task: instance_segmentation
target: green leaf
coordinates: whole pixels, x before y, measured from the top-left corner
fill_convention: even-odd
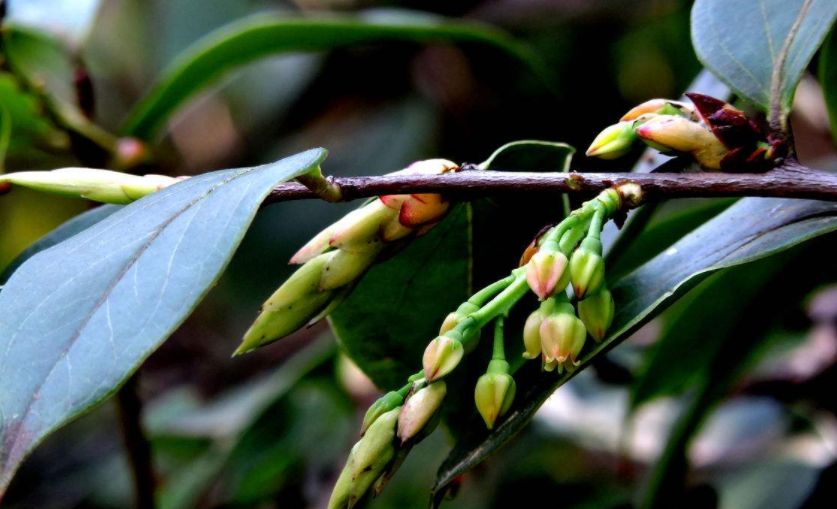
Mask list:
[[[784,250],[811,238],[837,230],[837,204],[803,200],[746,198],[740,201],[630,274],[614,283],[612,290],[617,306],[617,313],[609,336],[582,355],[580,368],[573,372],[558,376],[548,373],[540,375],[532,385],[518,387],[519,398],[509,414],[491,433],[475,432],[457,445],[440,469],[433,497],[438,501],[455,478],[499,448],[523,428],[550,394],[583,369],[597,356],[620,342],[713,272],[753,261]]]
[[[135,202],[79,234],[29,259],[14,273],[0,294],[0,441],[0,491],[4,490],[22,460],[46,435],[112,394],[188,315],[220,276],[265,196],[276,183],[293,178],[316,167],[325,156],[324,149],[314,149],[264,166],[215,172],[191,178]]]
[[[831,126],[831,133],[834,144],[837,145],[837,30],[833,30],[823,45],[819,58],[819,81],[823,91]]]
[[[1,72],[0,77],[0,104],[8,114],[7,121],[9,136],[7,150],[4,155],[8,158],[19,157],[28,150],[35,148],[59,149],[68,147],[68,141],[64,135],[56,130],[44,116],[35,98],[30,94],[21,89],[16,79],[6,72]],[[32,164],[32,157],[27,157],[27,163]]]
[[[406,12],[393,11],[384,17],[381,12],[369,13],[365,16],[335,16],[321,19],[309,18],[290,18],[271,15],[259,15],[235,22],[212,33],[196,43],[176,60],[134,109],[125,122],[123,133],[146,139],[152,138],[175,110],[198,92],[216,81],[228,71],[263,57],[286,53],[324,51],[356,44],[395,41],[435,42],[446,41],[487,44],[498,48],[538,69],[540,65],[530,51],[501,31],[485,25],[455,21],[428,15],[408,16]]]
[[[830,0],[696,0],[692,10],[692,40],[698,57],[705,65],[743,97],[770,111],[770,122],[775,125],[783,125],[790,108],[796,87],[805,69],[837,17],[837,2]]]

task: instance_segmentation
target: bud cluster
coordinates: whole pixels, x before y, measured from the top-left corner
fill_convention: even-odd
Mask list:
[[[317,234],[292,257],[290,263],[303,265],[265,301],[256,319],[245,334],[236,354],[244,353],[288,335],[309,323],[325,316],[341,301],[361,275],[369,268],[386,247],[397,241],[403,241],[408,237],[425,233],[446,215],[451,204],[438,194],[412,194],[408,195],[387,195],[371,200]],[[453,162],[440,159],[418,161],[399,173],[441,174],[459,169]]]
[[[363,421],[361,440],[355,445],[334,489],[328,508],[351,508],[371,490],[377,494],[403,459],[410,447],[426,436],[435,426],[447,389],[448,377],[462,361],[465,355],[478,345],[482,330],[488,323],[494,322],[493,353],[485,373],[478,378],[474,388],[474,400],[476,409],[488,429],[493,429],[500,419],[510,411],[515,401],[516,384],[505,355],[504,322],[511,308],[531,290],[538,296],[541,305],[527,319],[523,332],[525,351],[522,356],[530,360],[540,356],[546,371],[575,369],[588,334],[598,341],[603,339],[614,315],[614,303],[605,281],[600,235],[603,224],[619,210],[636,206],[642,199],[642,190],[636,184],[624,184],[602,192],[538,238],[523,256],[523,265],[512,271],[510,275],[483,288],[445,317],[437,337],[430,341],[423,354],[423,369],[402,389],[385,394],[368,409]],[[572,287],[572,301],[567,294]]]
[[[735,171],[762,171],[770,168],[776,160],[787,155],[786,141],[771,134],[762,118],[750,118],[744,112],[728,103],[702,94],[691,93],[686,96],[692,101],[693,106],[682,102],[662,99],[653,99],[633,108],[623,116],[619,122],[604,129],[594,140],[586,152],[588,156],[610,159],[618,158],[628,153],[636,141],[640,141],[666,154],[689,156],[701,166],[710,170]]]

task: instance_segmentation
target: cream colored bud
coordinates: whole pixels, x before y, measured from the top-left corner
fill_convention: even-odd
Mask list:
[[[426,348],[423,355],[423,366],[425,379],[430,382],[443,377],[450,373],[460,362],[464,354],[463,346],[461,342],[448,336],[442,335],[431,341]]]
[[[401,408],[398,418],[397,435],[403,444],[417,436],[437,413],[446,394],[446,385],[444,381],[437,381],[424,386],[409,397]]]
[[[547,298],[557,292],[563,291],[566,287],[569,281],[569,271],[567,270],[568,260],[566,256],[560,251],[547,251],[541,250],[534,254],[527,264],[526,269],[526,276],[528,284],[534,293],[542,300]]]

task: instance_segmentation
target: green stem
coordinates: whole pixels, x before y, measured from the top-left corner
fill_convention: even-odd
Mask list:
[[[492,360],[506,361],[504,347],[504,329],[505,315],[499,315],[495,321],[494,336]]]
[[[513,272],[514,281],[510,284],[490,301],[469,316],[475,320],[477,327],[481,328],[499,315],[506,314],[511,307],[526,294],[529,289],[524,272],[518,269]]]
[[[515,275],[510,275],[489,285],[480,290],[468,299],[468,302],[477,306],[483,306],[488,299],[494,296],[499,292],[509,286],[515,279]]]

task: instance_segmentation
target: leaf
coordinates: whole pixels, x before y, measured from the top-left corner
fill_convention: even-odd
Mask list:
[[[265,166],[216,172],[194,177],[137,201],[77,235],[29,259],[12,275],[0,296],[0,442],[0,490],[4,490],[21,461],[46,435],[109,396],[185,319],[218,278],[244,234],[264,197],[275,184],[314,169],[326,155],[323,149],[313,149]]]
[[[41,31],[14,24],[5,24],[2,30],[3,34],[4,53],[7,57],[10,65],[17,74],[24,76],[26,80],[56,98],[69,102],[74,101],[74,70],[71,56],[59,40]]]
[[[368,12],[367,16],[331,16],[327,18],[290,18],[271,15],[258,15],[234,22],[212,33],[196,43],[176,60],[129,115],[124,124],[123,133],[145,139],[153,138],[174,111],[195,94],[216,81],[228,71],[263,57],[285,53],[323,51],[361,43],[397,41],[433,42],[450,41],[492,45],[534,67],[541,68],[528,49],[516,42],[503,32],[485,25],[450,20],[433,16],[381,15]]]
[[[823,45],[819,58],[819,81],[823,91],[831,126],[831,133],[834,144],[837,145],[837,30],[833,30]]]
[[[31,245],[14,259],[0,274],[0,286],[5,284],[17,268],[34,255],[59,243],[94,225],[113,214],[122,207],[118,205],[103,205],[87,211],[65,222]]]
[[[532,385],[518,388],[519,398],[508,415],[491,433],[475,432],[456,446],[440,469],[433,497],[438,502],[454,479],[496,450],[523,428],[550,394],[583,369],[598,355],[617,344],[710,274],[718,270],[747,263],[789,248],[813,237],[837,230],[837,204],[804,200],[747,198],[741,200],[627,276],[614,283],[612,290],[617,306],[617,313],[609,336],[584,354],[579,369],[561,376],[542,374]]]
[[[770,108],[770,120],[773,125],[783,124],[789,110],[796,87],[805,69],[837,17],[837,2],[831,0],[696,0],[692,10],[692,38],[696,53],[703,64],[745,98],[766,109]]]

